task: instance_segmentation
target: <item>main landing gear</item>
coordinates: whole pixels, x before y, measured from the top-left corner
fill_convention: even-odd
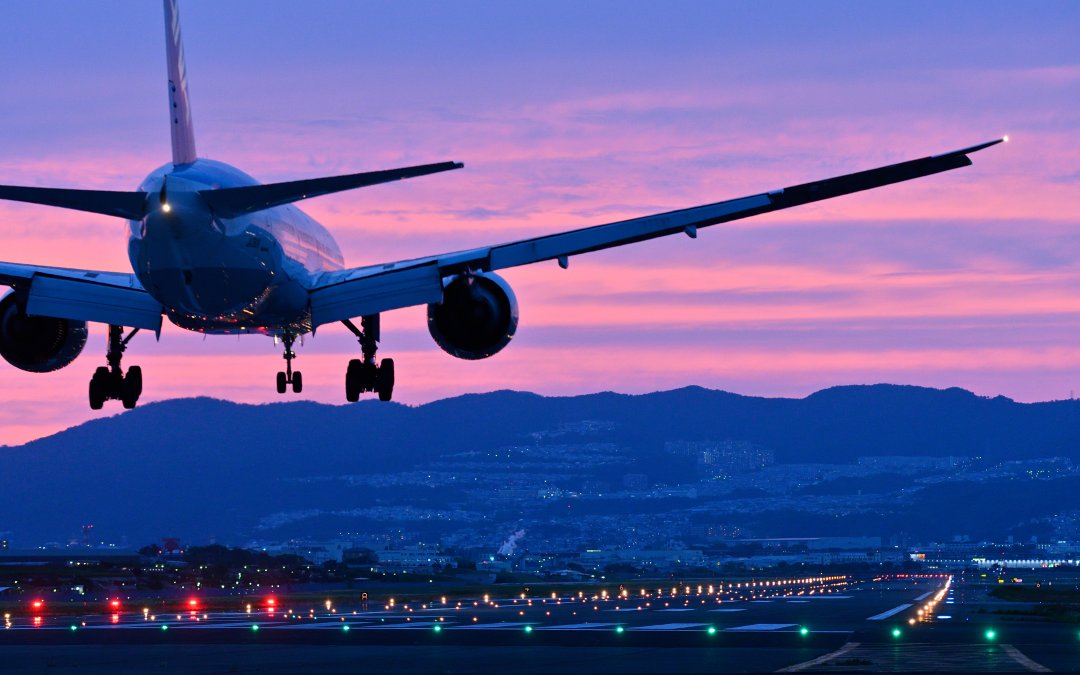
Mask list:
[[[391,401],[394,384],[394,360],[389,358],[382,359],[380,363],[376,364],[377,343],[380,339],[380,316],[377,314],[361,317],[361,328],[357,328],[351,321],[346,319],[342,322],[357,338],[361,346],[363,358],[350,360],[345,377],[346,401],[357,402],[361,393],[368,392],[377,392],[380,401]]]
[[[291,384],[293,393],[301,393],[303,388],[302,372],[292,370],[292,360],[297,356],[292,348],[297,335],[287,331],[282,336],[282,340],[284,344],[284,353],[283,357],[286,362],[286,370],[277,372],[276,384],[278,393],[283,395]]]
[[[109,325],[108,346],[106,357],[108,366],[97,367],[91,379],[89,386],[89,402],[92,410],[101,410],[106,400],[120,400],[125,409],[131,409],[135,407],[142,391],[142,372],[140,366],[131,366],[125,375],[121,366],[122,355],[129,341],[140,331],[136,327],[125,339],[122,326]]]

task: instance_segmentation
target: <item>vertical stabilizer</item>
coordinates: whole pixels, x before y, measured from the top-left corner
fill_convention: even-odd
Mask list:
[[[175,0],[164,0],[167,62],[172,152],[173,165],[188,164],[196,160],[196,153],[189,95],[188,91],[179,17]]]

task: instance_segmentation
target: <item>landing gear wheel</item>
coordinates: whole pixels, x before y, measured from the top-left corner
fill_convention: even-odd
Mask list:
[[[376,389],[380,401],[387,402],[391,400],[395,381],[395,376],[394,363],[393,359],[387,358],[383,359],[377,370],[376,383]]]
[[[346,374],[345,383],[346,400],[349,402],[358,402],[361,391],[361,374],[363,367],[363,362],[358,359],[352,359],[349,362]]]
[[[362,315],[360,328],[347,319],[341,322],[356,336],[360,344],[363,358],[349,360],[345,381],[346,398],[347,402],[357,402],[361,393],[375,392],[381,401],[391,401],[395,379],[394,363],[393,359],[384,359],[376,365],[377,344],[380,338],[380,315]]]
[[[89,388],[89,403],[92,410],[102,410],[105,401],[108,397],[108,391],[109,369],[106,367],[98,367],[95,371],[90,381]]]
[[[133,409],[136,405],[142,391],[143,384],[141,367],[137,366],[131,366],[122,381],[120,396],[122,404],[125,409]]]
[[[122,357],[129,341],[139,332],[140,328],[134,328],[125,338],[122,326],[110,324],[108,328],[108,344],[106,355],[108,365],[96,368],[89,385],[88,396],[91,409],[100,411],[107,400],[120,400],[126,410],[135,407],[142,392],[142,372],[140,366],[130,366],[126,375],[122,367]]]
[[[294,371],[292,375],[292,391],[297,394],[301,393],[303,388],[302,374],[298,371]]]
[[[288,383],[286,373],[282,371],[278,371],[276,381],[277,391],[279,394],[283,394],[286,392]]]

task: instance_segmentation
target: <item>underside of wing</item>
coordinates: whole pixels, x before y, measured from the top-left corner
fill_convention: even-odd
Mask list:
[[[325,273],[318,278],[312,292],[312,317],[315,325],[353,316],[437,301],[441,290],[441,280],[456,274],[488,272],[548,260],[556,260],[565,268],[572,256],[680,233],[695,238],[700,228],[910,180],[970,165],[970,154],[1004,141],[999,139],[964,149],[749,196],[690,208],[520,240],[503,244],[397,262]]]
[[[27,315],[103,323],[161,331],[163,307],[141,287],[133,274],[62,268],[0,262],[0,284],[10,286],[23,298]]]

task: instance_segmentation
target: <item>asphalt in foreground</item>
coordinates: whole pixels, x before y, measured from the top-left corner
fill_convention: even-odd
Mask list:
[[[691,673],[769,671],[1008,671],[1074,670],[1080,667],[1080,640],[1073,627],[1000,619],[967,608],[974,596],[962,584],[950,585],[943,579],[864,580],[853,583],[821,580],[792,587],[719,590],[669,589],[608,597],[575,595],[553,598],[510,598],[350,607],[269,608],[264,604],[249,611],[208,612],[179,608],[158,614],[140,610],[73,617],[15,617],[0,635],[0,672],[101,673],[170,672],[199,673],[346,673]]]

